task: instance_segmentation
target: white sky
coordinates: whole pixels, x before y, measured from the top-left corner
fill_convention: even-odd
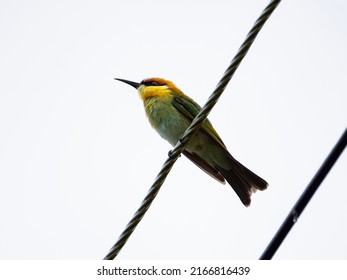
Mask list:
[[[26,1],[0,1],[0,189],[0,259],[103,259],[139,206],[172,148],[152,130],[145,117],[141,103],[134,89],[112,79],[118,77],[140,82],[145,77],[160,76],[173,81],[186,93],[203,105],[268,1],[149,1]],[[255,194],[249,209],[243,206],[229,185],[223,186],[209,177],[183,157],[178,160],[151,207],[119,255],[118,259],[258,259],[289,212],[346,127],[347,114],[346,75],[347,1],[306,1],[294,0],[281,3],[263,29],[220,100],[209,117],[232,154],[240,161],[270,183],[268,190]],[[347,259],[347,157],[345,151],[275,256],[276,259]]]

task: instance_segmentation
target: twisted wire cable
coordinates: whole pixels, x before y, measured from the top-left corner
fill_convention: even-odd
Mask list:
[[[188,142],[198,130],[203,122],[205,120],[223,92],[239,65],[247,53],[257,35],[267,20],[280,2],[280,0],[272,0],[264,10],[251,29],[244,42],[239,49],[236,55],[227,69],[224,73],[216,88],[202,109],[187,129],[173,149],[173,150],[169,152],[169,156],[149,190],[140,207],[136,212],[133,217],[124,230],[117,241],[103,260],[113,260],[118,254],[147,211],[153,201],[174,164],[184,149]]]

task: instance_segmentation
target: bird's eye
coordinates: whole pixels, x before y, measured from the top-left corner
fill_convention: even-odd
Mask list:
[[[154,80],[148,80],[146,79],[142,81],[141,84],[148,86],[160,86],[163,85],[159,82]]]

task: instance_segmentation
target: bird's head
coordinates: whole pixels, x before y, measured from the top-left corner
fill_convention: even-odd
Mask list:
[[[161,97],[171,95],[182,95],[183,93],[178,89],[174,83],[165,79],[155,77],[157,78],[148,78],[141,81],[140,83],[134,82],[127,80],[115,78],[115,79],[128,84],[136,88],[141,98],[144,100],[151,97]]]

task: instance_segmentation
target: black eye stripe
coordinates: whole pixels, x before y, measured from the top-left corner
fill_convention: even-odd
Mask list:
[[[160,86],[165,85],[156,81],[150,81],[152,80],[146,81],[148,80],[144,80],[140,83],[143,85],[150,86]]]

